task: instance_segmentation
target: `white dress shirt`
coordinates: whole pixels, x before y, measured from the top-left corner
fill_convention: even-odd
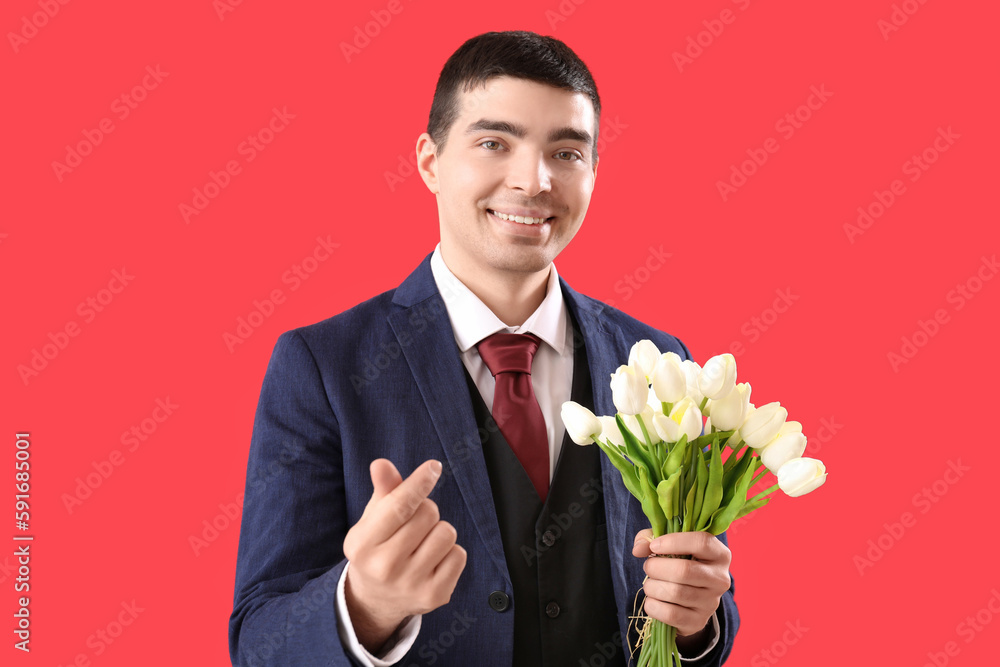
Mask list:
[[[520,326],[510,326],[501,321],[445,264],[438,244],[433,252],[430,263],[435,282],[445,304],[462,360],[487,406],[493,406],[495,380],[479,354],[475,344],[497,332],[534,334],[542,340],[533,358],[531,377],[533,390],[545,420],[549,451],[549,479],[551,484],[565,431],[560,415],[562,403],[571,399],[574,354],[572,322],[564,301],[555,264],[550,264],[546,293],[540,305]],[[360,662],[371,667],[388,667],[401,659],[412,646],[419,632],[421,616],[409,618],[388,642],[382,655],[378,657],[371,655],[358,641],[349,617],[344,590],[349,562],[343,572],[337,589],[338,629],[341,638]],[[704,653],[691,660],[700,658],[715,646],[719,638],[718,618],[713,615],[714,639]]]

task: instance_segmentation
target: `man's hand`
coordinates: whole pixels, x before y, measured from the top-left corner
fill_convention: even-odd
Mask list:
[[[694,649],[699,645],[707,646],[708,640],[702,632],[707,626],[723,595],[731,585],[729,570],[731,552],[719,539],[707,532],[686,532],[664,535],[652,541],[652,531],[647,529],[637,533],[632,554],[645,559],[644,570],[648,576],[643,588],[645,594],[644,609],[648,615],[678,629],[678,646]],[[691,555],[692,559],[656,557],[649,556],[668,555]],[[691,636],[689,641],[683,640],[684,636]]]
[[[393,464],[385,459],[376,459],[370,468],[374,491],[361,518],[345,535],[343,550],[350,563],[345,584],[346,602],[358,640],[370,652],[375,653],[407,617],[431,611],[449,602],[459,577],[466,564],[467,552],[456,543],[457,533],[451,524],[441,521],[437,505],[427,497],[440,477],[441,463],[427,460],[404,481]]]

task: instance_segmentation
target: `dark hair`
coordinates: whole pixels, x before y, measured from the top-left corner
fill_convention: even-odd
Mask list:
[[[448,133],[459,113],[458,95],[460,86],[462,92],[468,92],[496,77],[507,76],[534,81],[589,96],[593,104],[595,115],[592,151],[596,162],[601,106],[597,88],[590,72],[582,60],[560,40],[528,31],[486,32],[468,40],[457,49],[446,62],[439,76],[430,112],[427,130],[439,153],[443,151]]]

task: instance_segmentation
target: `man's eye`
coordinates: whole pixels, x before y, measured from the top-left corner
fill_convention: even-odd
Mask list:
[[[498,148],[500,147],[500,143],[496,141],[492,140],[483,141],[480,145],[486,148],[487,144],[495,144]],[[495,149],[491,149],[487,148],[487,150],[493,150]]]
[[[580,156],[575,153],[571,151],[563,151],[556,154],[559,155],[568,155],[577,160],[582,159]]]

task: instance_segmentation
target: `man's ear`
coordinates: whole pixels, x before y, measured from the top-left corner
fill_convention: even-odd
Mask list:
[[[438,194],[439,190],[439,185],[437,173],[437,150],[436,145],[428,133],[424,132],[418,138],[416,144],[417,168],[425,184],[433,194]]]

